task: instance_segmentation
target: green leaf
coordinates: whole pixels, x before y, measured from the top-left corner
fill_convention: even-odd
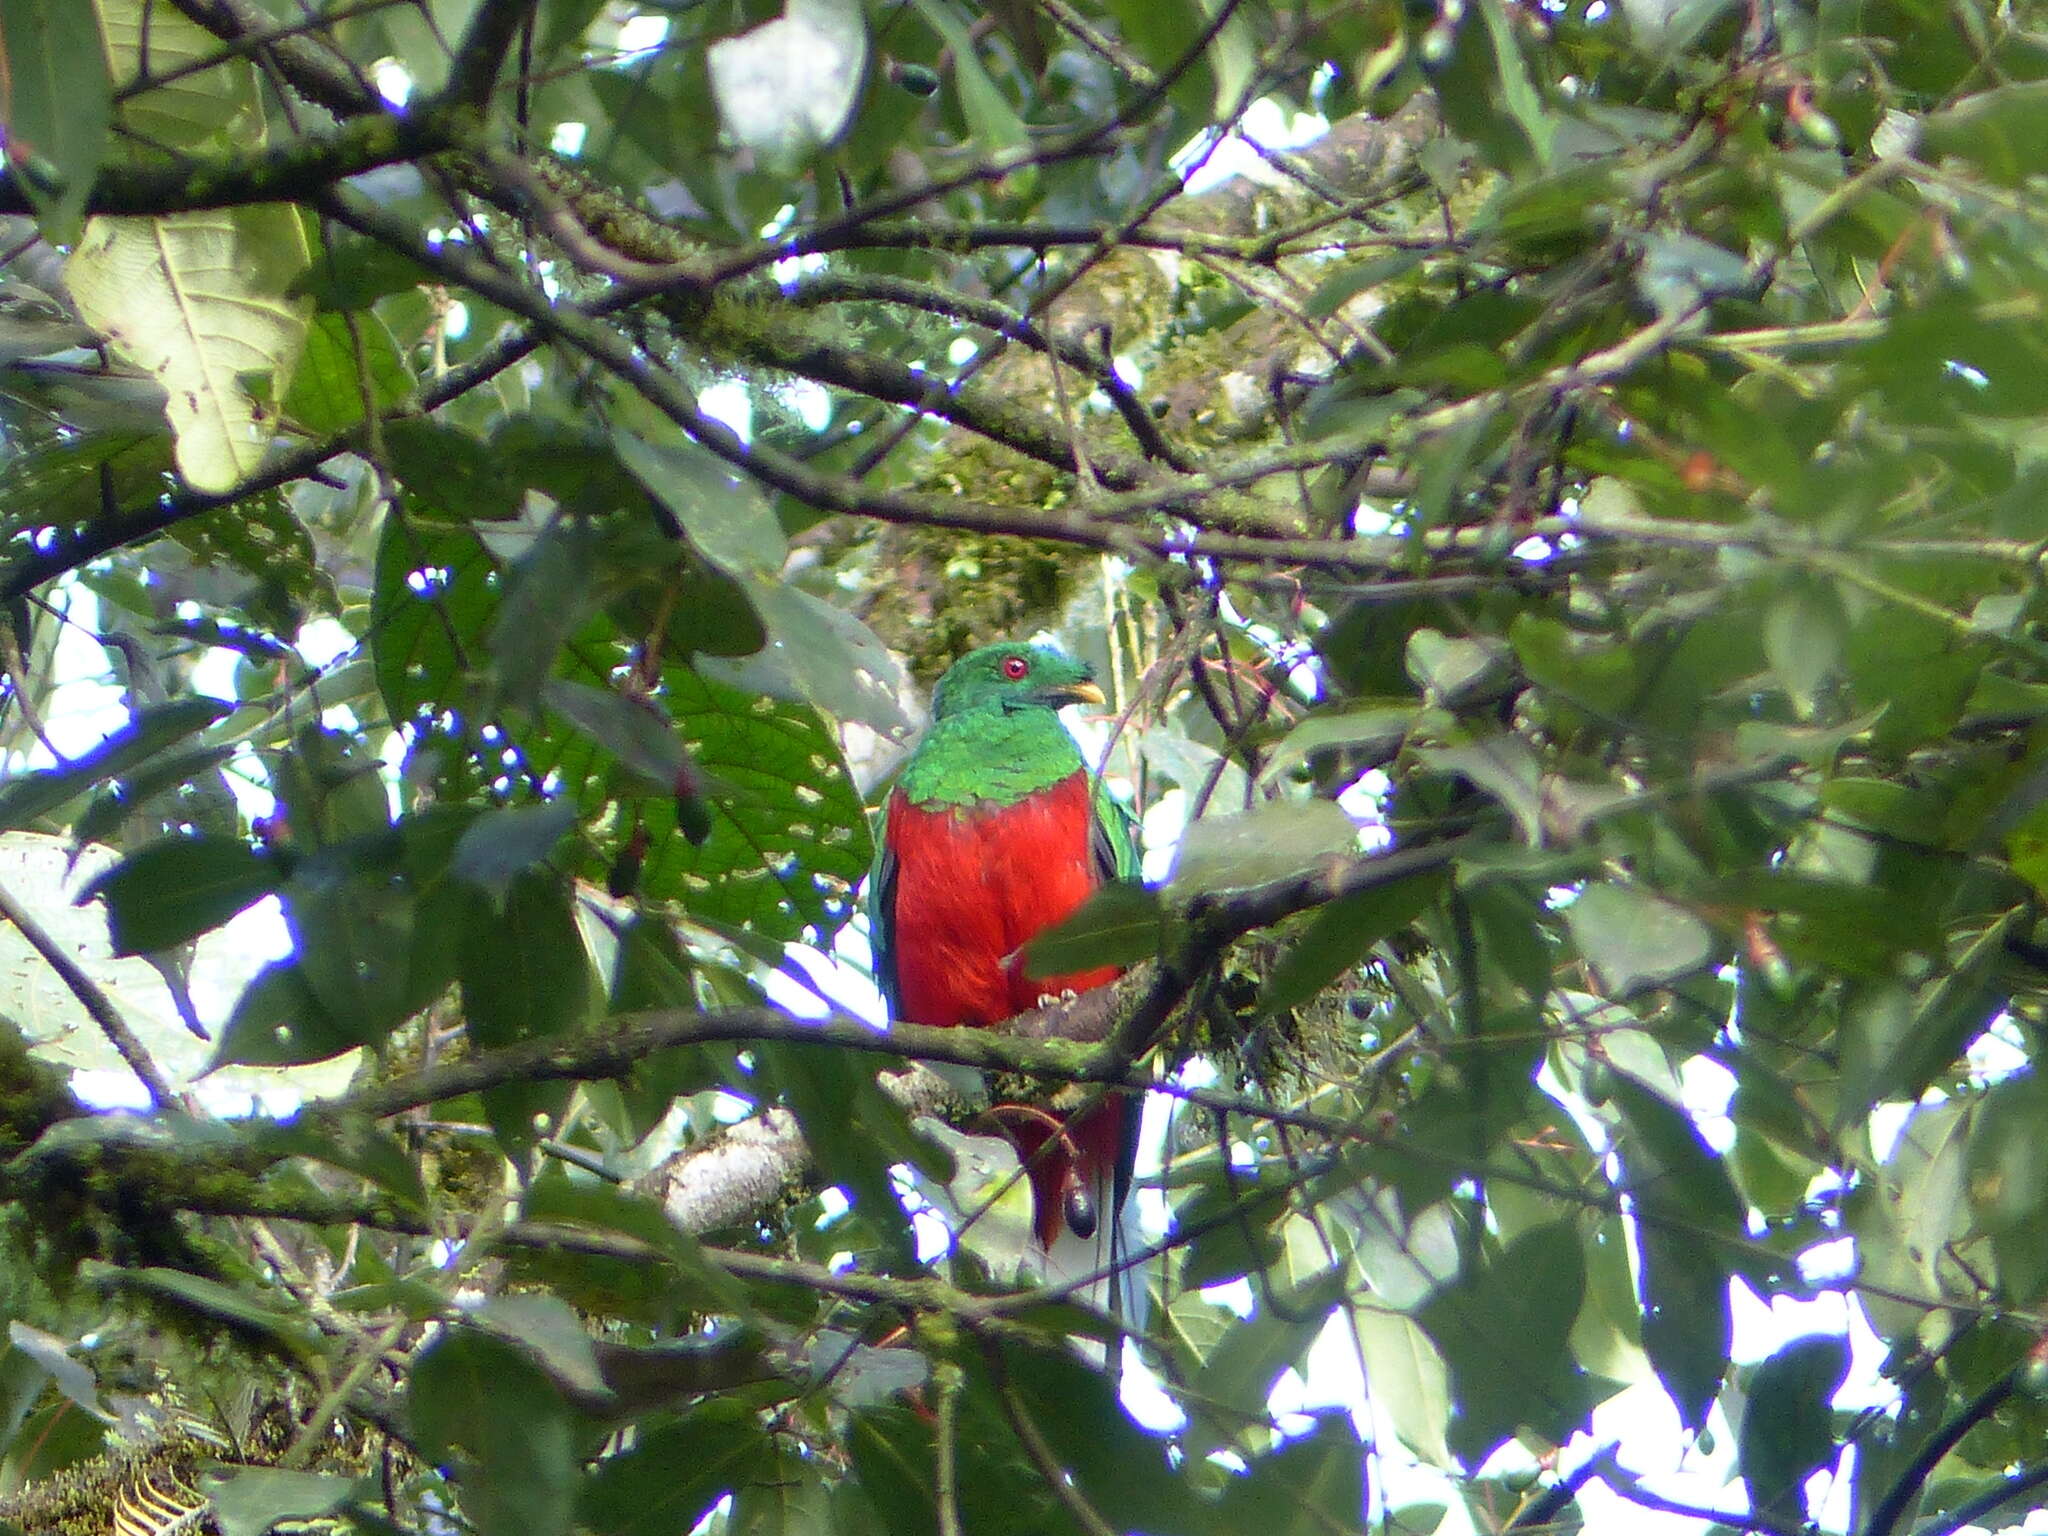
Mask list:
[[[181,1271],[159,1267],[103,1267],[105,1284],[149,1294],[236,1331],[282,1344],[304,1357],[318,1352],[317,1337],[308,1321],[301,1315],[257,1302],[243,1293],[217,1281]]]
[[[1278,801],[1248,813],[1208,817],[1190,824],[1183,835],[1169,882],[1169,894],[1177,899],[1196,894],[1254,887],[1309,872],[1333,857],[1355,851],[1358,827],[1333,800],[1316,799],[1304,801]]]
[[[2029,1304],[2048,1287],[2048,1224],[2043,1221],[2043,1207],[2048,1204],[2048,1139],[2041,1134],[2044,1113],[2048,1113],[2048,1081],[2030,1069],[1994,1085],[1977,1104],[1970,1121],[1967,1148],[1968,1205],[1978,1231],[1989,1235],[1996,1258],[2000,1291],[2018,1304]]]
[[[1612,1078],[1613,1099],[1628,1133],[1616,1143],[1624,1184],[1638,1212],[1643,1347],[1689,1428],[1702,1428],[1727,1369],[1732,1327],[1729,1298],[1730,1258],[1712,1239],[1745,1240],[1743,1205],[1726,1171],[1684,1112],[1623,1071]]]
[[[698,446],[681,440],[655,445],[631,433],[620,433],[613,439],[620,461],[682,526],[693,547],[713,565],[733,576],[775,576],[787,555],[787,540],[771,508],[756,488]]]
[[[1850,1360],[1847,1340],[1834,1335],[1809,1335],[1789,1341],[1759,1366],[1750,1381],[1739,1434],[1739,1465],[1755,1512],[1797,1524],[1806,1520],[1804,1484],[1814,1473],[1834,1464],[1841,1452],[1835,1441],[1832,1400],[1846,1378]]]
[[[745,574],[738,579],[772,641],[754,656],[735,659],[707,655],[697,665],[709,676],[737,686],[795,702],[807,702],[838,718],[858,721],[888,736],[902,735],[911,724],[899,700],[905,684],[901,668],[874,632],[856,616],[785,582]]]
[[[387,326],[372,313],[350,315],[330,312],[314,315],[307,334],[306,348],[283,404],[284,414],[310,433],[325,435],[343,431],[363,422],[366,397],[371,410],[381,415],[404,403],[413,393],[414,381]]]
[[[468,823],[456,844],[448,873],[483,890],[495,904],[502,903],[515,878],[547,860],[578,819],[575,805],[563,798],[537,805],[486,810]]]
[[[1499,802],[1515,819],[1527,844],[1540,847],[1544,838],[1542,789],[1538,761],[1526,742],[1521,737],[1500,731],[1467,744],[1450,747],[1418,749],[1414,754],[1418,762],[1436,771],[1459,775]]]
[[[422,1454],[439,1462],[461,1454],[457,1478],[463,1514],[483,1536],[567,1536],[572,1525],[577,1459],[568,1407],[542,1370],[517,1347],[467,1327],[454,1327],[418,1357],[410,1374],[404,1408]]]
[[[1558,1444],[1582,1425],[1591,1405],[1587,1383],[1572,1360],[1567,1345],[1585,1295],[1584,1257],[1577,1233],[1569,1222],[1553,1222],[1526,1229],[1481,1270],[1461,1276],[1432,1295],[1415,1314],[1445,1359],[1455,1411],[1448,1434],[1449,1446],[1467,1467],[1478,1465],[1507,1437],[1525,1425]]]
[[[115,954],[134,955],[170,949],[213,929],[279,886],[279,872],[273,860],[238,840],[216,837],[169,837],[143,847],[93,881],[80,895],[80,903],[97,898],[105,900]]]
[[[681,1419],[643,1430],[629,1449],[598,1462],[585,1479],[577,1495],[577,1520],[595,1536],[686,1536],[721,1497],[741,1485],[770,1448],[756,1411],[735,1399],[708,1402]]]
[[[1974,166],[1996,184],[2017,188],[2048,159],[2048,80],[2009,83],[1965,97],[1944,110],[1929,114],[1919,121],[1919,152],[1931,162],[1949,156]]]
[[[1006,1347],[1002,1352],[1004,1382],[1031,1408],[1033,1418],[1057,1460],[1091,1504],[1116,1530],[1158,1532],[1162,1536],[1193,1536],[1218,1529],[1214,1515],[1176,1472],[1162,1440],[1137,1428],[1118,1401],[1116,1374],[1092,1368],[1069,1348],[1029,1349]]]
[[[1818,692],[1839,665],[1849,626],[1839,596],[1830,584],[1794,580],[1774,598],[1766,612],[1763,633],[1766,659],[1803,719],[1813,717]]]
[[[575,1392],[600,1396],[609,1392],[593,1340],[574,1310],[558,1297],[542,1293],[518,1293],[488,1298],[466,1314],[473,1327],[518,1345],[557,1382]]]
[[[1127,966],[1159,955],[1171,932],[1169,916],[1158,890],[1126,882],[1116,882],[1099,887],[1067,918],[1036,935],[1025,947],[1026,974],[1033,977],[1056,977],[1108,966]]]
[[[450,979],[443,969],[420,965],[416,951],[437,952],[437,935],[421,934],[422,918],[408,884],[395,877],[391,858],[351,858],[358,845],[337,845],[300,861],[282,891],[287,926],[294,941],[299,976],[322,1012],[331,1020],[345,1021],[357,1044],[376,1044],[401,1022],[433,1001]]]
[[[1567,698],[1578,707],[1598,716],[1613,715],[1635,692],[1635,654],[1627,645],[1579,633],[1560,621],[1531,612],[1517,613],[1508,630],[1516,657],[1532,681]]]
[[[11,776],[0,787],[0,830],[26,826],[104,781],[131,773],[151,759],[221,719],[232,707],[213,698],[193,697],[153,707],[137,714],[129,723],[106,737],[100,744],[61,767]]]
[[[434,419],[399,419],[382,428],[384,447],[394,473],[408,493],[409,511],[418,521],[394,513],[386,518],[380,538],[378,592],[385,590],[387,562],[416,561],[408,570],[431,564],[442,554],[435,536],[445,537],[454,523],[510,521],[519,515],[522,487],[514,478],[517,465],[510,465],[496,442],[487,445],[475,435]],[[470,539],[460,545],[469,551],[478,548]]]
[[[1027,129],[1016,108],[1002,94],[981,63],[973,38],[954,10],[937,0],[918,0],[918,13],[942,36],[951,52],[955,84],[964,118],[977,143],[988,154],[1023,149],[1029,142]]]
[[[321,1004],[297,961],[271,962],[251,980],[236,1003],[209,1070],[228,1065],[293,1066],[326,1060],[370,1042],[354,1021],[335,1018]]]
[[[0,0],[0,42],[6,70],[5,138],[17,178],[41,214],[46,239],[64,246],[77,240],[88,193],[107,147],[113,117],[112,92],[94,8],[77,0]],[[31,155],[43,162],[58,184],[54,192],[28,163]]]
[[[1338,710],[1319,710],[1304,717],[1270,752],[1261,780],[1269,783],[1319,753],[1348,749],[1368,761],[1380,761],[1392,755],[1404,740],[1419,711],[1413,701],[1353,704]]]
[[[2026,908],[2004,912],[1972,938],[1948,968],[1917,989],[1881,982],[1857,988],[1849,997],[1843,1013],[1840,1117],[1860,1116],[1865,1108],[1883,1102],[1910,1102],[1919,1098],[1990,1023],[2007,1001],[2000,980],[2009,939],[2027,918]]]
[[[931,1176],[941,1175],[931,1148],[912,1132],[902,1106],[879,1090],[874,1078],[877,1057],[828,1047],[783,1042],[759,1047],[756,1053],[765,1072],[798,1119],[822,1177],[845,1187],[863,1218],[879,1235],[891,1258],[900,1263],[909,1256],[910,1231],[889,1170],[893,1163],[909,1162]]]
[[[1325,1325],[1332,1308],[1341,1300],[1344,1289],[1343,1265],[1335,1265],[1296,1284],[1272,1280],[1262,1289],[1261,1304],[1253,1317],[1228,1329],[1190,1383],[1190,1393],[1198,1401],[1220,1404],[1222,1413],[1197,1416],[1185,1435],[1188,1455],[1203,1455],[1230,1442],[1231,1431],[1218,1421],[1241,1414],[1252,1422],[1264,1417],[1267,1398],[1279,1373],[1297,1362]]]
[[[1216,1530],[1257,1533],[1261,1536],[1326,1536],[1327,1532],[1362,1528],[1366,1515],[1364,1467],[1366,1458],[1347,1413],[1327,1411],[1316,1416],[1313,1430],[1287,1440],[1279,1449],[1253,1462],[1242,1476],[1227,1481],[1215,1512]]]
[[[1279,1013],[1306,1003],[1339,976],[1362,964],[1378,942],[1410,924],[1437,900],[1446,887],[1447,875],[1441,871],[1429,871],[1347,895],[1319,909],[1295,941],[1270,969],[1258,1005],[1261,1012]]]
[[[674,835],[678,816],[673,800],[645,800],[637,807],[650,841],[639,889],[647,899],[678,901],[694,918],[771,938],[826,941],[853,912],[852,891],[873,861],[866,818],[834,735],[816,710],[730,689],[684,667],[664,669],[661,700],[715,796],[706,802],[710,826],[701,844]],[[569,794],[597,798],[610,759],[589,742],[552,737],[533,752],[537,771],[559,771]],[[598,862],[589,877],[603,880],[605,867]]]
[[[1564,910],[1567,926],[1583,957],[1594,966],[1609,995],[1620,998],[1643,989],[1672,982],[1712,964],[1718,947],[1712,930],[1689,911],[1643,887],[1601,881],[1587,886]]]
[[[1246,104],[1238,100],[1256,67],[1257,40],[1242,11],[1234,15],[1198,55],[1195,48],[1221,8],[1213,0],[1177,5],[1157,5],[1145,0],[1112,0],[1110,7],[1120,32],[1140,58],[1161,76],[1176,72],[1171,98],[1186,122],[1199,125],[1213,114],[1233,113]]]
[[[514,882],[500,914],[479,915],[464,926],[458,949],[458,973],[465,1019],[471,1039],[484,1049],[567,1035],[588,1018],[597,999],[594,974],[573,911],[571,891],[565,881],[537,871]],[[491,1123],[509,1152],[528,1146],[538,1134],[537,1118],[557,1116],[568,1089],[560,1084],[518,1083],[487,1090],[485,1100]]]
[[[237,1470],[201,1473],[197,1486],[211,1500],[211,1512],[223,1536],[266,1536],[278,1522],[315,1520],[335,1513],[355,1496],[358,1484],[354,1479],[328,1474],[296,1471],[278,1467],[244,1467]]]
[[[378,300],[437,282],[436,275],[404,254],[378,242],[361,237],[346,236],[328,240],[313,256],[311,263],[289,289],[291,296],[312,298],[321,311],[366,311]]]
[[[118,121],[138,142],[169,150],[191,149],[220,135],[245,144],[261,131],[254,68],[245,56],[223,57],[219,39],[182,13],[162,10],[147,0],[95,0],[110,74],[117,93],[130,92],[118,107]]]
[[[7,1337],[12,1349],[31,1359],[66,1398],[87,1412],[111,1422],[113,1418],[100,1404],[96,1381],[92,1371],[85,1363],[71,1357],[66,1341],[17,1319],[8,1323]]]
[[[279,1124],[272,1133],[274,1145],[295,1155],[316,1159],[359,1176],[403,1204],[424,1212],[431,1206],[420,1168],[393,1134],[375,1122],[353,1117],[342,1119],[303,1117]]]
[[[558,678],[547,681],[540,693],[546,705],[588,734],[620,763],[658,791],[673,795],[692,771],[689,755],[671,718],[647,702],[606,689]]]
[[[1452,1409],[1448,1373],[1444,1359],[1424,1329],[1410,1316],[1372,1304],[1369,1298],[1353,1307],[1351,1317],[1364,1363],[1368,1389],[1376,1413],[1381,1415],[1403,1444],[1430,1465],[1448,1471],[1457,1466],[1445,1436]]]
[[[737,1317],[748,1312],[745,1293],[736,1280],[706,1259],[695,1237],[676,1226],[657,1202],[610,1185],[555,1174],[536,1178],[528,1189],[522,1210],[527,1221],[582,1227],[623,1234],[645,1243],[666,1257],[693,1307],[704,1312]]]
[[[581,521],[557,520],[548,525],[513,567],[487,635],[499,693],[508,706],[530,712],[543,693],[562,647],[574,636],[597,606],[595,584],[600,536]]]
[[[285,293],[309,258],[298,210],[282,203],[172,214],[156,219],[91,219],[66,268],[66,281],[86,321],[113,340],[122,357],[164,385],[179,471],[197,491],[226,492],[255,472],[269,446],[271,409],[253,395],[245,380],[261,379],[272,400],[286,391],[306,339],[309,306]]]

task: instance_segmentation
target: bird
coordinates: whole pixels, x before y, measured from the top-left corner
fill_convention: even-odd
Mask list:
[[[894,1019],[934,1027],[989,1027],[1052,1000],[1109,984],[1120,972],[1111,965],[1048,978],[1028,975],[1022,951],[1034,936],[1065,919],[1104,883],[1139,879],[1136,821],[1087,765],[1058,712],[1067,705],[1105,703],[1087,665],[1047,646],[1001,642],[971,651],[946,670],[933,693],[931,725],[907,758],[885,803],[867,895],[876,979]],[[991,1111],[1019,1153],[1032,1185],[1035,1236],[1047,1277],[1070,1280],[1107,1267],[1117,1255],[1136,1142],[1137,1110],[1113,1095],[1075,1120],[1033,1106],[998,1105]],[[1134,1317],[1137,1300],[1127,1276],[1097,1290],[1097,1299],[1116,1315]]]

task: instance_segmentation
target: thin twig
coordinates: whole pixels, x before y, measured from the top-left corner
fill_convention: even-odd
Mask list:
[[[0,916],[12,923],[60,979],[103,1032],[149,1094],[155,1109],[177,1106],[182,1101],[107,994],[6,890],[0,887]]]
[[[958,1364],[943,1360],[934,1370],[937,1399],[935,1487],[939,1536],[961,1536],[956,1464],[958,1401],[964,1385],[964,1373]]]
[[[1073,1483],[1059,1463],[1025,1404],[1014,1388],[1006,1383],[999,1388],[999,1397],[1009,1421],[1027,1455],[1036,1466],[1062,1505],[1089,1536],[1119,1536]],[[999,1361],[991,1360],[992,1367],[999,1370]]]

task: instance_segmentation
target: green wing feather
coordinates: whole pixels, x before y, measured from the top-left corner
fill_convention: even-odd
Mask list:
[[[1138,882],[1141,878],[1140,826],[1130,809],[1112,794],[1104,780],[1097,774],[1091,778],[1093,820],[1091,848],[1097,870],[1104,882]]]

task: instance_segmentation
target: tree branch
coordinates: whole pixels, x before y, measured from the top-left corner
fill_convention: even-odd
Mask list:
[[[179,1098],[110,998],[74,960],[8,892],[0,888],[0,917],[11,923],[56,974],[98,1026],[146,1090],[155,1108],[162,1109],[174,1105]]]
[[[404,115],[382,112],[360,117],[331,134],[311,135],[272,147],[191,158],[169,167],[104,166],[97,172],[86,201],[86,212],[110,216],[153,216],[285,201],[305,201],[321,189],[379,167],[417,160],[454,147],[468,126],[468,110],[430,106]],[[35,205],[22,184],[23,168],[15,166],[0,174],[0,214],[32,214]],[[49,196],[62,190],[54,185],[41,189]]]

